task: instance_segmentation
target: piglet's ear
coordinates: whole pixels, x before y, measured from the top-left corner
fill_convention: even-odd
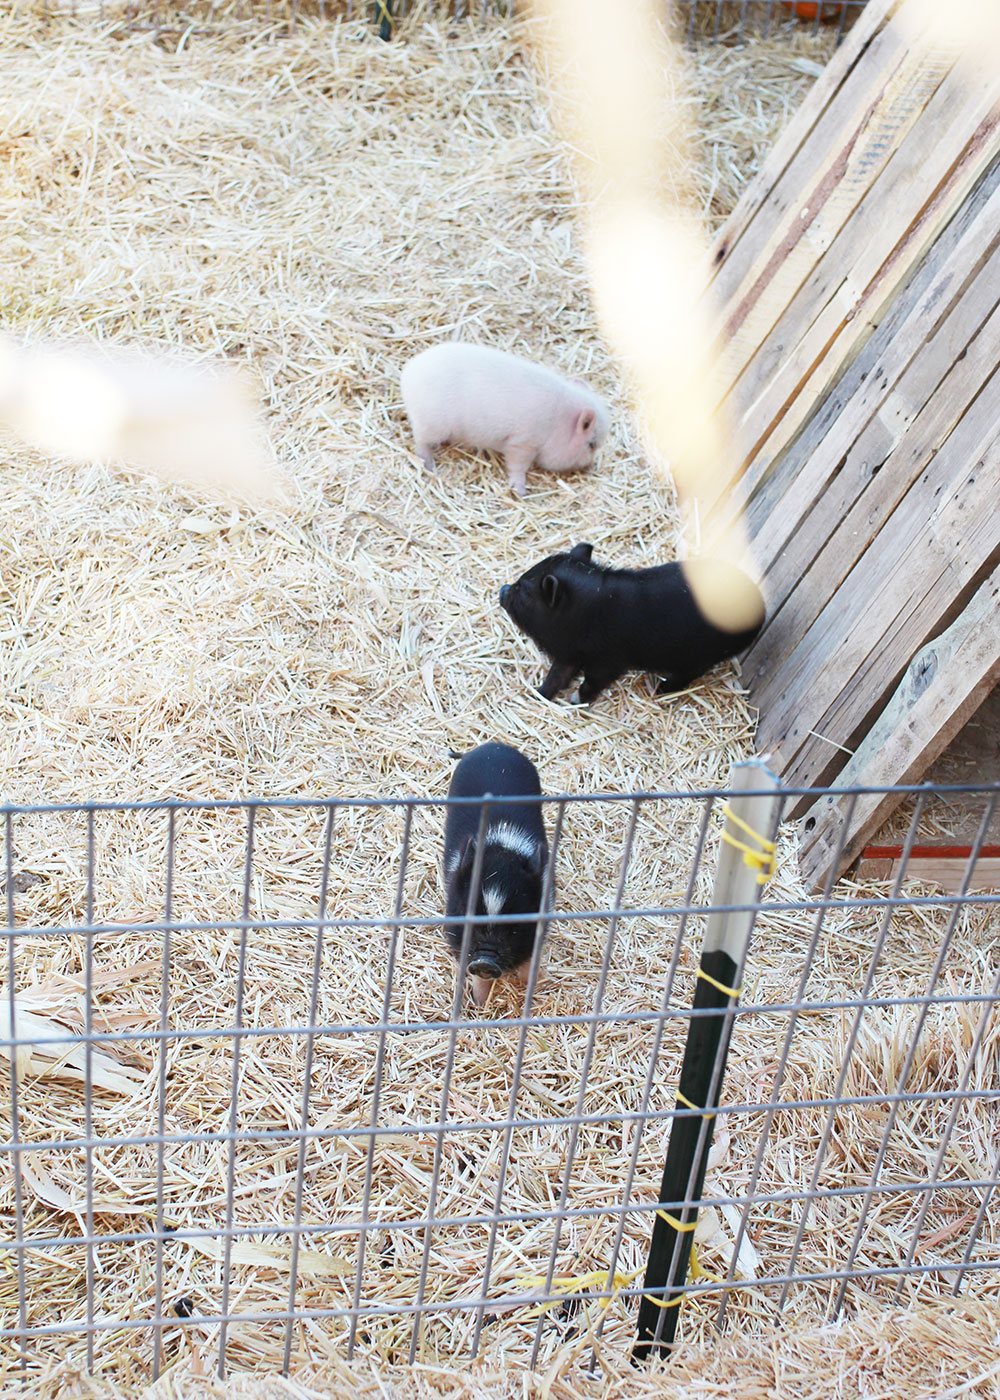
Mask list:
[[[543,603],[550,608],[555,607],[561,590],[560,580],[553,573],[542,576],[540,587]]]
[[[593,548],[592,544],[588,543],[580,543],[571,550],[569,557],[570,561],[590,562]]]
[[[470,875],[474,864],[475,850],[475,837],[471,835],[464,837],[459,847],[458,858],[455,867],[455,875],[464,878]]]
[[[537,877],[541,877],[544,873],[547,862],[547,850],[541,845],[536,845],[532,852],[526,859],[527,868],[531,874]]]

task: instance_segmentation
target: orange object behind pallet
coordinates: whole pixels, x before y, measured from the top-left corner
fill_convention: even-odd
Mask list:
[[[781,0],[799,18],[807,20],[814,20],[818,18],[828,21],[839,19],[848,9],[847,0]]]
[[[910,859],[931,858],[967,858],[971,855],[972,847],[968,845],[924,845],[912,847],[910,854]],[[861,859],[901,859],[903,852],[903,845],[873,845],[865,848],[861,855]],[[983,859],[1000,858],[1000,845],[985,845],[980,848],[979,855]]]

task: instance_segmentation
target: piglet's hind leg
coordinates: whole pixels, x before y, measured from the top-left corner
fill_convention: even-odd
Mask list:
[[[661,677],[655,691],[656,696],[672,694],[687,688],[692,678],[676,671]]]

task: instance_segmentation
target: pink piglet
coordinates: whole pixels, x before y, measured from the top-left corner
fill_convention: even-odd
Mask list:
[[[518,496],[524,496],[526,472],[534,465],[554,473],[589,469],[609,430],[606,405],[580,380],[567,380],[550,369],[504,351],[452,341],[433,346],[408,360],[401,373],[402,395],[415,440],[416,450],[429,470],[434,468],[436,448],[451,444],[497,452],[504,457],[511,486]]]

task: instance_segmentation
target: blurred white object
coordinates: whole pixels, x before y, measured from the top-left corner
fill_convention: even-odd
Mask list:
[[[7,336],[0,336],[0,423],[42,452],[86,461],[119,459],[167,478],[207,485],[250,498],[281,498],[284,483],[265,435],[251,389],[245,379],[228,365],[214,368],[181,364],[165,357],[107,353],[87,348],[40,343],[22,344]]]

